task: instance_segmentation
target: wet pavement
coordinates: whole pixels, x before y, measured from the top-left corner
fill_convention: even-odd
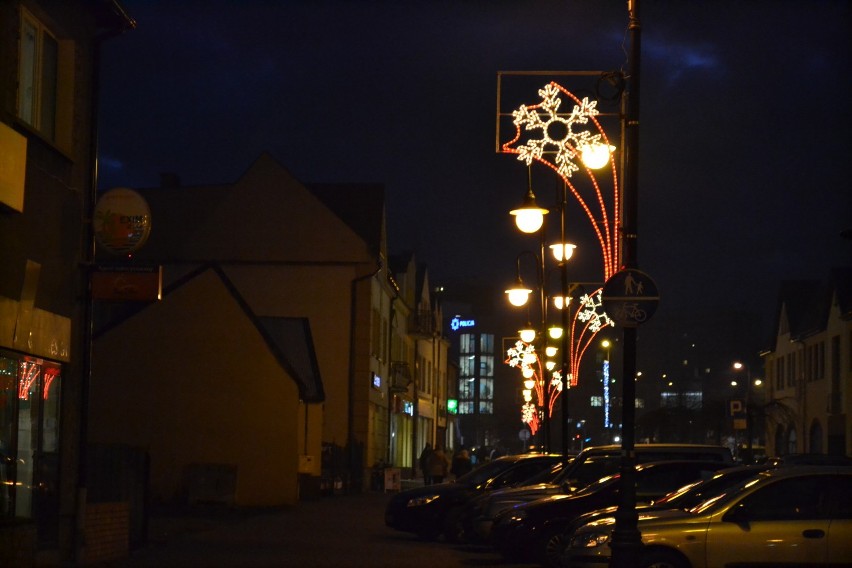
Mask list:
[[[158,512],[150,518],[147,547],[132,551],[128,558],[98,565],[105,568],[144,567],[305,567],[441,567],[498,566],[522,568],[529,565],[507,563],[497,554],[485,547],[423,541],[412,535],[387,528],[384,524],[384,507],[392,494],[374,491],[360,494],[326,496],[314,501],[304,501],[293,507],[257,510],[237,510],[220,507],[206,507]]]

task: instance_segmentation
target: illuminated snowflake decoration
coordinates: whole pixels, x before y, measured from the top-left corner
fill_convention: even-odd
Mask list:
[[[559,174],[570,178],[575,171],[579,171],[580,167],[575,161],[578,156],[578,149],[601,142],[601,133],[594,134],[590,131],[577,129],[577,125],[586,125],[591,117],[598,115],[597,102],[584,97],[579,105],[575,105],[570,115],[566,116],[558,113],[561,102],[560,91],[555,84],[550,83],[537,92],[542,99],[541,103],[532,107],[524,105],[512,113],[514,125],[528,131],[541,130],[541,138],[531,140],[517,147],[518,159],[524,161],[529,167],[534,159],[541,159],[545,151],[555,150],[556,156],[554,161]],[[552,138],[555,134],[565,132],[561,139]]]
[[[531,344],[527,344],[522,341],[517,341],[514,347],[509,348],[507,351],[508,358],[505,362],[511,367],[519,367],[522,371],[527,368],[531,367],[528,361],[537,361],[537,356],[535,351],[535,347]]]
[[[605,326],[614,326],[613,322],[605,312],[602,307],[602,290],[598,290],[597,292],[591,295],[583,295],[580,300],[581,307],[576,316],[577,320],[584,322],[588,322],[588,328],[592,333],[596,333]]]
[[[551,382],[551,387],[555,388],[557,392],[561,393],[562,389],[562,382],[561,378],[562,376],[560,371],[554,371],[552,375]]]
[[[528,424],[534,421],[537,417],[537,412],[536,408],[534,404],[530,402],[523,404],[521,411],[522,411],[522,421]]]

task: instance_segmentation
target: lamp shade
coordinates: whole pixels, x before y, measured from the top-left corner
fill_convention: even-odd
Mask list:
[[[525,197],[523,204],[518,208],[509,212],[514,216],[517,228],[525,233],[533,233],[539,230],[543,226],[544,215],[550,212],[546,209],[540,207],[536,204],[534,195],[530,189]]]
[[[556,244],[550,245],[554,258],[559,262],[563,262],[563,259],[567,261],[572,257],[573,253],[576,248],[576,245],[569,243],[560,243]]]
[[[519,330],[519,334],[522,341],[526,343],[530,343],[536,338],[536,333],[534,329],[529,329],[525,329]]]
[[[579,147],[582,161],[589,169],[599,169],[605,166],[609,161],[611,153],[615,150],[615,147],[599,142],[594,142],[585,144]]]
[[[532,290],[521,286],[521,287],[512,288],[505,291],[506,294],[510,303],[515,306],[521,306],[525,305]]]

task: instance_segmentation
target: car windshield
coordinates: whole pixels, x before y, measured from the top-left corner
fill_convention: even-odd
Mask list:
[[[755,475],[711,494],[707,495],[705,499],[688,510],[690,512],[696,514],[701,514],[717,507],[723,506],[739,496],[744,490],[760,480],[762,474]]]
[[[530,485],[546,483],[553,483],[565,466],[565,462],[559,462],[551,467],[537,473],[532,476],[525,481],[523,485]]]
[[[579,457],[574,460],[566,467],[562,471],[554,481],[554,483],[565,485],[569,485],[573,488],[578,488],[583,487],[604,477],[617,472],[620,464],[620,458],[617,456],[603,455],[590,455],[582,462],[578,462]]]
[[[576,495],[584,495],[589,493],[593,493],[600,490],[602,488],[610,485],[616,482],[620,478],[620,474],[616,473],[602,478],[579,489],[576,493]]]
[[[484,483],[515,464],[519,460],[515,459],[499,458],[476,468],[458,478],[455,482],[476,486]]]
[[[700,480],[685,486],[655,501],[654,506],[661,507],[661,506],[684,509],[690,509],[715,496],[723,491],[757,475],[762,469],[749,468],[745,469],[739,469],[722,472],[707,480]]]

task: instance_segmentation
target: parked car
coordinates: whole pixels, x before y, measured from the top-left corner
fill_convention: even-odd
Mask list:
[[[557,494],[569,494],[593,482],[617,472],[621,464],[621,445],[608,445],[590,447],[583,450],[555,477],[549,481],[491,492],[468,504],[460,513],[464,536],[473,541],[488,541],[494,518],[500,513],[518,504]],[[635,449],[636,463],[669,460],[690,460],[717,461],[728,466],[733,466],[733,456],[726,446],[686,444],[636,444]]]
[[[773,466],[792,465],[823,465],[846,466],[852,466],[852,457],[842,455],[811,453],[795,453],[769,458],[764,462]]]
[[[790,466],[769,469],[707,499],[689,510],[675,509],[650,510],[640,514],[637,526],[642,536],[643,550],[637,566],[641,568],[705,568],[736,565],[787,566],[849,566],[852,555],[852,466]],[[597,519],[578,528],[572,536],[564,564],[577,568],[608,565],[611,551],[609,546],[615,522],[614,516]]]
[[[472,497],[481,493],[515,485],[561,461],[563,456],[555,454],[522,454],[501,457],[477,467],[468,473],[451,482],[414,488],[403,491],[391,497],[385,512],[385,525],[399,531],[415,533],[425,538],[437,538],[443,533],[447,524],[447,519]]]
[[[511,561],[538,562],[546,566],[558,566],[563,553],[566,528],[581,515],[605,507],[617,505],[621,499],[621,488],[620,473],[604,478],[572,494],[553,495],[534,501],[517,505],[501,513],[495,518],[491,533],[492,543],[498,551]],[[717,471],[729,465],[719,461],[678,460],[646,463],[636,466],[636,503],[649,503],[692,481],[710,478]]]
[[[636,509],[638,514],[642,514],[650,510],[659,509],[690,509],[707,499],[745,480],[756,477],[759,473],[773,467],[766,464],[753,464],[742,466],[736,466],[719,470],[710,479],[698,480],[679,488],[660,498],[646,504],[638,503]],[[578,527],[603,518],[613,517],[617,510],[618,506],[611,506],[580,515],[572,522],[568,524],[562,536],[562,551],[553,553],[563,558],[562,566],[567,566],[564,557],[573,534]]]

